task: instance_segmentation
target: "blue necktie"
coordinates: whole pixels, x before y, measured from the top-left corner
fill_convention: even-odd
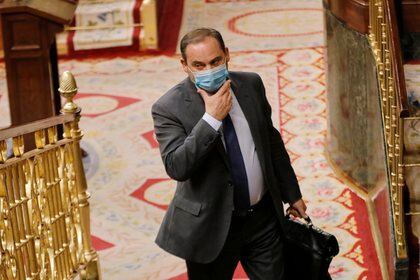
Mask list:
[[[223,130],[226,148],[229,161],[231,169],[231,173],[234,186],[234,204],[235,210],[244,210],[250,208],[250,200],[248,182],[245,166],[242,154],[240,148],[237,136],[230,115],[227,115],[223,121]]]

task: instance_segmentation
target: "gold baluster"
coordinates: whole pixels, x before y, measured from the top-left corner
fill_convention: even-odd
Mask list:
[[[80,145],[80,141],[83,135],[79,127],[80,114],[81,110],[74,104],[73,99],[77,92],[77,86],[73,76],[70,72],[66,71],[61,75],[59,92],[66,98],[66,102],[61,111],[65,114],[75,114],[75,119],[71,124],[71,136],[73,140],[73,162],[76,179],[77,193],[79,204],[80,217],[83,245],[83,256],[86,263],[86,270],[81,273],[82,279],[100,279],[99,262],[97,253],[92,246],[90,234],[90,218],[89,195],[87,191],[87,186],[85,174],[83,168]]]
[[[45,159],[45,153],[38,157],[38,162],[36,170],[39,178],[39,194],[38,199],[42,223],[40,229],[41,234],[39,240],[37,249],[40,255],[39,256],[41,263],[41,279],[56,279],[57,277],[55,270],[54,254],[53,245],[53,240],[51,234],[52,227],[51,226],[51,214],[50,207],[48,201],[48,182],[44,163]]]
[[[11,246],[13,246],[13,250],[11,253],[11,257],[15,257],[16,263],[16,273],[18,278],[23,279],[25,278],[25,271],[23,255],[20,246],[21,242],[20,227],[23,223],[19,221],[18,205],[20,198],[15,195],[14,191],[18,186],[18,181],[17,177],[16,166],[12,166],[7,168],[6,182],[9,207],[10,224],[11,228],[11,232],[13,236],[13,240]]]
[[[71,207],[70,195],[68,189],[67,177],[65,165],[65,147],[60,147],[58,151],[60,155],[58,158],[59,162],[58,174],[60,179],[60,186],[61,203],[62,211],[67,214],[63,217],[64,233],[67,246],[66,249],[65,256],[68,268],[68,273],[72,273],[75,268],[76,262],[72,259],[71,250],[71,234],[69,230],[71,222],[70,218],[71,214],[70,211]]]
[[[397,180],[397,185],[399,192],[400,201],[401,207],[401,214],[403,211],[403,189],[405,186],[404,173],[404,169],[402,164],[403,162],[403,149],[404,145],[403,141],[404,129],[403,119],[399,117],[398,124],[398,128],[399,134],[397,135],[397,139],[399,147],[398,152],[396,165],[398,175]],[[407,252],[406,243],[404,237],[405,237],[405,233],[404,218],[402,214],[399,220],[399,225],[401,241],[397,249],[397,253],[400,257],[405,258],[407,257]]]
[[[75,184],[75,176],[73,166],[73,154],[71,145],[67,145],[65,148],[65,157],[67,173],[67,181],[68,191],[70,203],[69,228],[69,232],[71,240],[70,247],[71,245],[71,255],[73,263],[77,265],[82,259],[83,251],[83,243],[81,239],[82,235],[80,225],[80,219],[78,209],[78,205],[77,190]]]
[[[60,246],[60,255],[59,257],[61,261],[62,265],[61,269],[64,276],[66,278],[69,272],[69,267],[67,266],[67,262],[65,258],[65,247],[66,243],[65,230],[64,218],[64,214],[62,210],[60,190],[60,178],[58,174],[57,152],[57,148],[50,152],[50,160],[52,168],[54,180],[53,191],[55,201],[55,205],[57,210],[57,219],[56,221],[58,229],[58,239]]]
[[[380,95],[382,102],[382,116],[384,123],[384,133],[386,144],[386,151],[388,174],[390,181],[391,203],[393,214],[393,222],[397,247],[397,257],[406,257],[406,251],[404,235],[403,204],[403,194],[402,189],[404,186],[403,159],[403,129],[399,113],[401,109],[399,101],[397,85],[395,84],[396,70],[396,66],[392,60],[394,56],[392,45],[392,36],[390,26],[389,3],[383,0],[373,0],[369,2],[369,39],[376,60],[378,76]]]
[[[67,179],[64,173],[65,172],[64,165],[64,149],[60,147],[59,151],[60,155],[59,160],[59,169],[58,169],[60,180],[59,188],[61,209],[65,214],[62,219],[63,231],[64,238],[66,243],[65,255],[65,259],[67,266],[67,273],[72,274],[75,268],[70,253],[70,236],[68,231],[68,227],[70,212],[69,214],[70,209],[69,204],[67,186]]]
[[[40,225],[40,219],[37,212],[39,211],[37,200],[37,193],[36,188],[37,184],[37,180],[35,168],[35,163],[36,159],[28,160],[27,167],[29,170],[28,174],[29,181],[26,185],[26,196],[28,197],[27,206],[28,235],[30,239],[29,248],[29,257],[32,264],[30,265],[33,267],[32,274],[35,278],[35,279],[39,279],[40,265],[37,248],[37,240],[39,237],[40,231],[37,229]]]
[[[14,139],[12,140],[13,144],[13,152],[15,157],[19,157],[23,155],[24,151],[24,140],[23,135],[18,136],[12,138]]]
[[[51,150],[45,154],[47,175],[48,177],[49,187],[48,192],[49,196],[49,200],[52,213],[51,218],[52,232],[54,244],[54,258],[57,265],[56,269],[58,279],[62,279],[63,277],[61,269],[63,265],[61,262],[59,251],[61,246],[59,238],[59,227],[57,223],[58,213],[56,205],[56,198],[54,192],[55,181],[51,159]]]
[[[56,143],[58,139],[57,131],[57,127],[55,126],[48,128],[48,140],[49,144],[56,144]]]
[[[50,267],[51,271],[52,277],[61,279],[61,275],[57,269],[61,264],[57,261],[56,255],[58,250],[57,237],[56,238],[57,232],[56,223],[54,223],[54,219],[56,214],[54,207],[54,200],[51,192],[53,181],[49,167],[48,160],[48,152],[44,152],[42,156],[41,167],[43,171],[45,182],[44,196],[45,222],[47,226],[46,231],[46,241],[49,244],[46,253]]]
[[[35,261],[33,258],[34,254],[33,241],[33,237],[32,232],[29,221],[28,205],[29,197],[26,192],[26,187],[30,182],[30,178],[31,174],[29,172],[25,172],[24,168],[27,163],[25,160],[17,165],[18,170],[19,182],[18,194],[20,198],[21,202],[19,206],[19,210],[21,217],[22,224],[21,228],[22,242],[26,243],[23,248],[24,253],[27,259],[27,264],[26,262],[27,270],[27,276],[30,276],[36,273],[37,269]]]
[[[46,143],[46,139],[45,130],[42,129],[35,132],[35,143],[37,148],[39,149],[43,149],[45,147]]]
[[[0,143],[0,164],[5,162],[7,159],[7,145],[5,140],[1,140]]]

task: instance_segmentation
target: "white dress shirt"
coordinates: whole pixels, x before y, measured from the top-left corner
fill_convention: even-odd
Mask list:
[[[264,185],[264,181],[260,162],[258,158],[254,141],[248,123],[240,106],[233,92],[231,90],[232,98],[232,107],[229,113],[233,123],[238,140],[244,162],[247,175],[251,205],[256,204],[262,197],[265,192]],[[202,118],[211,126],[216,130],[220,129],[222,125],[222,122],[216,119],[206,112]],[[221,138],[225,147],[226,147],[224,137]]]

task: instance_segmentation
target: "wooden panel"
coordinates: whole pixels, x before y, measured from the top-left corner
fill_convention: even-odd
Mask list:
[[[36,58],[14,59],[10,62],[14,65],[8,68],[10,71],[10,77],[13,84],[11,85],[12,91],[9,95],[12,123],[26,123],[35,120],[44,118],[55,115],[53,104],[53,98],[51,93],[50,84],[48,77],[48,69],[44,66],[45,62],[43,57]]]
[[[0,13],[23,13],[35,15],[53,22],[62,24],[66,24],[70,22],[74,15],[74,12],[77,6],[78,0],[33,0],[27,1],[5,0],[0,0]]]
[[[404,0],[402,1],[402,5],[403,28],[404,32],[420,32],[420,1]]]
[[[0,22],[0,58],[3,58],[4,57],[3,46],[3,38],[2,33],[1,20]]]
[[[21,20],[17,20],[12,24],[11,39],[11,50],[21,50],[36,49],[40,49],[41,47],[40,24],[39,20],[35,19],[22,18]]]
[[[332,12],[332,14],[342,21],[348,26],[357,31],[364,34],[368,34],[369,18],[369,0],[324,0],[324,7]]]
[[[12,124],[17,125],[52,116],[57,114],[54,103],[59,102],[58,98],[54,96],[54,88],[51,87],[52,81],[50,51],[54,38],[55,33],[51,31],[57,25],[32,15],[18,14],[2,14],[2,27],[5,56],[7,81]]]

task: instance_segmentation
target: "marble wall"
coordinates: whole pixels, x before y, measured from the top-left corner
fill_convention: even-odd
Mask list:
[[[328,151],[331,158],[346,174],[368,191],[376,187],[378,181],[382,181],[386,175],[384,146],[378,88],[375,63],[366,36],[352,30],[348,28],[327,11],[326,16],[328,65],[327,70],[328,104],[329,121],[328,142]]]

